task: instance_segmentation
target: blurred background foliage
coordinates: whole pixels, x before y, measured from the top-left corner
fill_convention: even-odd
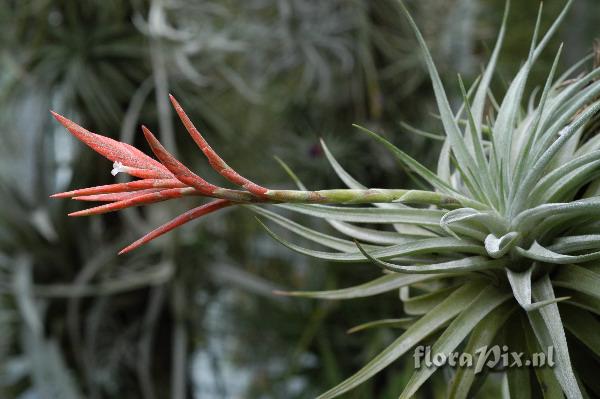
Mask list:
[[[364,282],[378,273],[371,265],[357,265],[349,270],[300,257],[268,239],[248,213],[237,209],[186,227],[128,256],[116,257],[117,249],[191,204],[176,203],[83,219],[70,219],[65,215],[79,205],[47,198],[53,191],[110,183],[109,163],[81,146],[51,120],[48,109],[54,109],[91,130],[147,149],[138,132],[142,122],[157,132],[163,142],[203,176],[215,178],[173,116],[166,94],[173,93],[212,143],[233,166],[262,183],[280,187],[291,185],[288,177],[272,158],[275,154],[288,163],[311,189],[342,186],[329,168],[318,143],[323,136],[338,159],[364,184],[381,187],[410,186],[410,180],[383,150],[350,127],[355,122],[384,133],[416,158],[429,162],[437,142],[410,131],[401,122],[439,133],[431,91],[415,42],[393,0],[245,0],[153,0],[0,0],[0,363],[0,398],[311,398],[350,374],[398,334],[396,330],[374,330],[348,335],[346,330],[368,320],[403,316],[393,295],[344,303],[293,299],[271,295],[274,289],[325,289]],[[422,0],[408,2],[435,56],[450,91],[458,97],[457,72],[472,82],[486,59],[498,29],[505,0]],[[500,91],[525,57],[538,5],[536,1],[514,1],[496,89]],[[555,44],[566,42],[565,66],[591,51],[600,19],[600,4],[595,0],[578,0]],[[411,364],[398,363],[349,395],[358,398],[393,398],[408,377]],[[443,372],[424,389],[421,397],[444,397]],[[564,1],[546,1],[545,14],[554,16]],[[551,63],[553,54],[548,52],[538,68]]]

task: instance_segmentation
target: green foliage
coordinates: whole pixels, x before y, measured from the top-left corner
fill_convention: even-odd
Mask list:
[[[511,338],[515,330],[502,329],[504,325],[519,322],[527,335],[536,338],[529,348],[554,348],[557,362],[551,373],[535,369],[540,384],[530,380],[529,372],[506,370],[510,395],[531,395],[533,391],[544,392],[550,386],[559,386],[568,398],[580,398],[595,384],[585,380],[578,370],[598,369],[592,337],[570,326],[569,331],[590,348],[586,354],[572,360],[561,314],[573,306],[579,307],[578,317],[594,320],[600,309],[596,306],[584,306],[572,297],[556,297],[565,288],[599,299],[595,261],[599,256],[598,237],[594,232],[600,203],[597,196],[597,122],[600,109],[599,68],[575,77],[581,64],[560,77],[554,77],[561,49],[559,48],[538,101],[533,97],[525,108],[525,88],[532,68],[566,14],[570,2],[544,35],[540,33],[541,7],[528,58],[512,81],[499,105],[490,102],[490,85],[504,37],[506,18],[490,61],[470,94],[461,82],[464,102],[457,114],[451,109],[447,95],[424,39],[405,7],[401,5],[417,36],[431,78],[446,139],[439,160],[437,173],[431,172],[412,158],[372,132],[391,150],[399,161],[439,192],[450,195],[463,206],[454,210],[430,199],[428,208],[409,206],[415,201],[404,197],[383,208],[360,208],[313,205],[284,205],[286,209],[346,224],[334,228],[355,239],[359,252],[317,232],[307,232],[293,222],[276,221],[292,232],[340,252],[325,252],[302,247],[279,237],[269,230],[269,234],[294,251],[320,259],[354,263],[364,258],[393,273],[364,285],[336,292],[294,293],[300,295],[328,298],[349,298],[380,293],[377,287],[396,288],[394,281],[406,286],[400,290],[406,313],[412,277],[421,276],[436,277],[416,285],[428,295],[440,298],[395,341],[354,375],[319,397],[336,397],[363,383],[441,328],[432,350],[435,354],[455,351],[463,341],[468,340],[467,349],[472,350],[482,343],[498,343]],[[455,397],[473,396],[480,385],[469,371],[458,371],[449,388]],[[423,368],[415,371],[399,397],[412,397],[436,369]],[[391,245],[386,231],[358,235],[362,228],[352,223],[372,223],[394,226],[401,242]],[[342,180],[353,189],[356,184],[327,151],[334,168]],[[406,229],[406,225],[427,233],[420,236]]]
[[[402,389],[440,396],[448,385],[448,373],[412,372],[411,358],[381,370],[417,342],[433,343],[442,351],[464,345],[465,352],[506,340],[517,327],[526,333],[521,344],[533,352],[551,343],[561,350],[556,374],[545,368],[518,377],[508,371],[509,392],[522,386],[576,389],[574,373],[582,388],[599,395],[596,378],[598,349],[592,327],[599,314],[596,221],[598,123],[592,107],[598,96],[597,71],[580,78],[584,63],[558,80],[548,73],[553,59],[534,51],[497,110],[486,86],[503,87],[494,67],[496,52],[484,75],[459,95],[445,92],[428,58],[446,136],[436,173],[414,159],[432,160],[431,144],[419,135],[402,135],[402,151],[374,132],[348,141],[347,130],[351,122],[394,133],[400,119],[419,124],[430,138],[438,120],[423,121],[431,102],[410,28],[400,19],[396,1],[187,1],[0,1],[1,63],[0,248],[0,397],[15,397],[33,392],[50,397],[182,397],[192,389],[185,370],[191,367],[193,349],[211,359],[215,377],[197,386],[200,396],[215,385],[220,396],[242,391],[246,397],[313,397],[374,357],[359,374],[329,392],[339,393],[357,385],[350,397],[396,397]],[[322,259],[356,262],[352,266],[326,270],[265,240],[251,216],[234,212],[204,226],[200,232],[187,231],[118,261],[112,254],[135,234],[143,232],[173,211],[167,207],[93,220],[65,220],[66,205],[48,202],[47,195],[68,185],[84,186],[108,181],[86,154],[78,155],[62,132],[52,133],[46,110],[52,107],[86,122],[89,127],[134,144],[138,120],[159,125],[165,144],[186,158],[190,147],[175,136],[166,102],[171,89],[183,102],[243,171],[276,179],[284,175],[256,159],[275,152],[291,163],[311,185],[331,185],[331,177],[323,173],[327,158],[341,179],[352,189],[365,189],[353,176],[376,187],[408,183],[407,174],[424,190],[402,190],[399,202],[372,207],[281,205],[282,215],[253,206],[255,214],[289,230],[279,240],[298,252]],[[477,70],[478,39],[488,34],[479,24],[486,2],[426,0],[413,3],[412,10],[435,56],[441,76],[456,68],[467,74]],[[470,370],[459,369],[449,386],[452,397],[482,394],[491,385]],[[272,299],[272,289],[318,287],[327,291],[290,293],[297,296],[331,299],[368,298],[346,303]],[[520,60],[501,61],[528,48],[512,19],[508,47],[500,61],[501,78]],[[542,100],[534,96],[526,108],[525,94],[541,75],[549,81]],[[300,247],[291,240],[296,235],[326,246],[329,252]],[[229,386],[231,368],[247,371],[243,387]],[[318,217],[308,228],[291,220],[288,211]],[[220,352],[213,343],[228,335],[236,344],[235,350]],[[382,276],[358,263],[368,259],[389,270]],[[560,149],[554,150],[556,134],[567,127]],[[319,149],[317,136],[324,133],[331,148]],[[400,290],[404,315],[390,292]],[[356,324],[360,334],[345,336],[345,329]],[[350,288],[332,290],[374,277],[372,281]],[[380,159],[385,175],[373,165],[372,158]],[[347,173],[331,154],[347,161]],[[460,113],[449,108],[463,98]],[[394,160],[409,174],[396,172]]]
[[[340,132],[354,122],[380,117],[381,94],[393,99],[402,80],[395,74],[380,74],[395,58],[388,43],[403,33],[384,1],[373,10],[368,2],[333,2],[324,9],[320,2],[192,2],[4,0],[0,12],[0,182],[3,205],[0,211],[0,397],[15,397],[34,391],[65,398],[72,391],[91,397],[170,396],[172,386],[188,388],[195,377],[180,371],[193,363],[191,354],[222,333],[211,326],[203,311],[214,301],[217,308],[225,291],[240,291],[231,305],[231,314],[238,314],[240,303],[256,303],[255,294],[270,295],[271,288],[298,287],[328,280],[332,286],[358,280],[363,273],[338,278],[333,271],[299,269],[291,276],[282,277],[281,269],[296,261],[271,243],[256,244],[257,229],[252,217],[241,223],[239,213],[228,216],[196,233],[187,232],[128,258],[117,259],[113,254],[126,240],[164,219],[173,209],[159,208],[150,213],[131,211],[113,219],[72,221],[63,216],[72,209],[47,199],[49,194],[70,185],[105,184],[110,176],[85,153],[79,153],[62,131],[54,131],[46,110],[53,108],[84,121],[92,129],[132,143],[139,141],[135,128],[139,120],[161,126],[161,138],[185,157],[189,151],[169,129],[171,116],[163,111],[167,89],[178,94],[209,131],[217,134],[228,154],[250,146],[294,160],[312,157],[315,171],[326,164],[318,148],[317,133]],[[342,329],[330,337],[303,332],[314,315],[323,313],[321,304],[280,309],[277,301],[264,299],[257,305],[249,306],[242,320],[230,319],[222,328],[235,331],[246,321],[246,332],[235,336],[238,344],[264,327],[264,314],[273,315],[272,325],[293,327],[272,338],[284,349],[297,345],[299,359],[317,353],[338,353],[348,342]],[[257,357],[232,359],[229,353],[214,357],[220,367],[252,369],[251,382],[228,392],[253,388],[255,392],[290,398],[295,372],[305,381],[300,395],[315,394],[360,363],[354,355],[326,363],[332,377],[324,382],[313,364],[261,369]],[[26,317],[14,298],[21,291],[12,284],[24,255],[32,271],[27,280],[33,298]],[[346,320],[327,316],[315,325],[356,325],[372,314],[386,315],[384,311],[367,304]],[[267,163],[256,163],[252,155],[236,159],[244,167],[275,179],[284,175]],[[361,143],[352,143],[341,136],[330,142],[336,153],[361,155]],[[390,337],[377,331],[366,347],[353,346],[367,357]],[[284,364],[288,352],[263,351],[264,364]],[[25,320],[34,317],[44,326],[42,334],[31,334]],[[281,132],[294,144],[267,151]],[[222,378],[217,375],[198,389],[209,391]],[[384,101],[388,116],[403,102]],[[403,43],[403,55],[414,52],[414,45]],[[228,273],[212,272],[230,262]],[[331,181],[331,176],[320,175],[315,183]],[[403,69],[417,71],[415,59]],[[372,176],[376,171],[363,170],[359,176]],[[184,293],[184,301],[174,299],[177,292]],[[196,295],[205,298],[201,306],[195,302]],[[272,286],[266,280],[279,280],[280,286]],[[377,388],[365,386],[366,395]],[[383,55],[387,62],[372,61]],[[418,109],[413,99],[405,103]],[[56,392],[47,382],[54,379]],[[243,274],[242,265],[253,272]],[[228,245],[206,245],[220,241]],[[387,23],[377,23],[385,15]]]

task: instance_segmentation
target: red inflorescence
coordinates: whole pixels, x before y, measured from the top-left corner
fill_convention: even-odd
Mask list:
[[[90,132],[72,121],[52,111],[52,115],[73,135],[92,149],[115,163],[113,174],[122,172],[141,179],[128,182],[85,188],[54,194],[51,198],[70,198],[83,201],[105,202],[105,204],[68,214],[71,216],[85,216],[105,213],[131,207],[150,204],[190,195],[218,198],[210,202],[190,210],[145,235],[118,253],[122,254],[128,252],[188,222],[231,205],[252,202],[270,202],[266,194],[269,190],[243,177],[229,166],[210,146],[191,121],[174,97],[170,96],[171,101],[177,113],[191,136],[207,158],[212,168],[229,181],[241,187],[244,190],[232,190],[214,185],[195,174],[182,163],[173,157],[147,128],[142,125],[142,130],[147,141],[159,161],[155,160],[129,144]]]

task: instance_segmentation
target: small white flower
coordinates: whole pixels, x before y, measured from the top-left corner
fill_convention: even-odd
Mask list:
[[[111,173],[114,177],[115,176],[119,173],[127,173],[129,169],[128,167],[117,161],[113,163],[113,170],[112,168]]]

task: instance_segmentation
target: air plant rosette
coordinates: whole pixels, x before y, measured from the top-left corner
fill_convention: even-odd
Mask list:
[[[58,114],[53,115],[76,137],[114,163],[113,173],[126,173],[140,180],[59,193],[55,197],[107,203],[70,214],[74,216],[94,215],[189,196],[211,197],[212,201],[188,211],[142,237],[120,252],[124,254],[183,224],[229,206],[241,205],[297,235],[331,250],[310,250],[280,237],[265,226],[269,234],[294,251],[320,259],[347,263],[370,261],[385,270],[383,276],[355,287],[331,291],[284,293],[304,297],[338,299],[365,297],[399,289],[407,319],[369,322],[367,328],[401,324],[405,331],[390,345],[355,374],[319,397],[330,398],[343,394],[368,379],[427,339],[434,338],[433,353],[450,353],[462,345],[462,352],[473,353],[479,348],[509,341],[512,349],[535,353],[552,346],[556,365],[552,368],[501,369],[510,397],[528,397],[537,390],[547,397],[582,398],[589,392],[600,396],[600,388],[594,376],[600,374],[599,357],[600,273],[600,136],[596,135],[600,103],[600,67],[576,77],[591,55],[556,78],[560,47],[540,95],[522,108],[529,72],[568,11],[570,1],[554,23],[539,40],[541,9],[535,27],[530,53],[499,103],[489,91],[506,28],[508,2],[498,39],[484,72],[468,90],[459,78],[463,99],[460,110],[453,111],[424,39],[403,4],[399,3],[418,38],[432,82],[445,135],[436,173],[428,169],[381,136],[366,129],[359,128],[387,147],[399,162],[432,188],[425,190],[367,188],[349,176],[323,143],[324,153],[348,189],[309,191],[296,179],[300,190],[279,190],[262,187],[236,172],[213,150],[172,96],[172,103],[180,119],[215,171],[239,188],[231,189],[209,183],[173,157],[146,127],[141,128],[158,162],[131,146],[88,131]],[[475,374],[472,369],[455,370],[447,392],[451,398],[473,397],[488,373]],[[316,231],[262,207],[268,205],[324,219],[347,239]],[[430,367],[417,369],[402,391],[401,398],[411,397],[437,369]]]

